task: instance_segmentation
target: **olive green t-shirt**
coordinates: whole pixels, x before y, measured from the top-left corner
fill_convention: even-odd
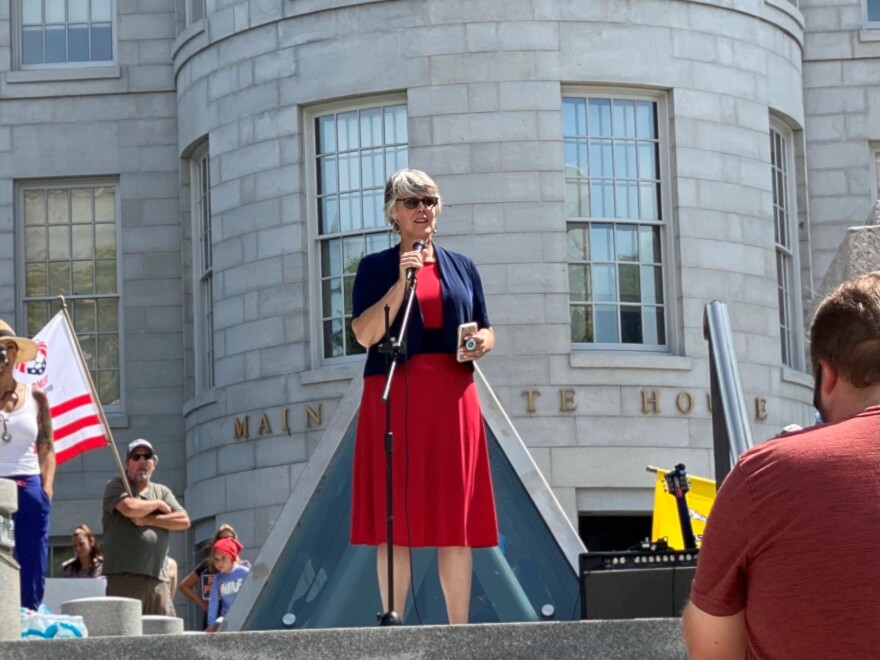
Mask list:
[[[120,477],[115,477],[108,482],[105,488],[103,502],[103,551],[104,555],[103,574],[133,573],[159,578],[162,571],[170,540],[170,531],[152,526],[137,526],[128,518],[116,510],[116,506],[128,495]],[[167,503],[174,512],[183,510],[170,489],[160,484],[150,483],[149,487],[135,497],[145,500],[161,500]]]

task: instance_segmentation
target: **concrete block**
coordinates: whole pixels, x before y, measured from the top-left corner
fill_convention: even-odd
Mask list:
[[[143,635],[182,635],[184,632],[184,620],[178,617],[155,615],[144,615],[142,618],[142,625]]]
[[[471,113],[481,112],[492,112],[500,109],[500,91],[499,84],[495,82],[488,82],[484,83],[468,83],[468,108]]]
[[[466,26],[466,49],[470,52],[489,52],[499,50],[499,45],[498,24],[493,22],[483,23],[473,23],[469,22]]]
[[[431,59],[431,84],[447,84],[467,82],[487,82],[513,80],[534,79],[536,75],[535,57],[532,52],[482,52],[476,53],[437,56]]]
[[[97,597],[73,600],[63,603],[61,609],[62,614],[82,616],[90,637],[123,636],[139,636],[143,635],[142,614],[142,606],[140,601],[128,598],[110,597]]]
[[[559,38],[558,23],[552,22],[540,22],[532,20],[520,22],[503,22],[498,25],[499,46],[502,51],[545,50],[559,50]]]

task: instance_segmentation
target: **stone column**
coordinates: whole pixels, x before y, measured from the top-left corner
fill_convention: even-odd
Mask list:
[[[96,597],[73,600],[62,603],[61,610],[63,614],[82,616],[90,637],[115,636],[139,636],[143,634],[141,601],[129,598],[113,597]]]
[[[0,601],[0,640],[12,640],[21,639],[19,563],[13,558],[13,549],[11,545],[0,542],[0,593],[4,594]],[[0,541],[10,541],[11,519],[13,514],[17,509],[17,487],[14,481],[0,478]]]

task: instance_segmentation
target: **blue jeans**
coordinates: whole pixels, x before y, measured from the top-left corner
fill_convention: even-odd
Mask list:
[[[47,565],[50,518],[50,502],[42,487],[42,481],[39,475],[33,476],[10,477],[18,486],[18,510],[13,516],[15,540],[14,556],[20,566],[20,580],[21,606],[34,610],[39,607],[43,599]]]

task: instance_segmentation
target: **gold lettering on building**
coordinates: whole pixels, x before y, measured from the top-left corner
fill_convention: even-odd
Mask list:
[[[258,432],[260,435],[271,434],[272,430],[271,424],[267,413],[263,412],[260,418],[260,422]]]
[[[755,418],[759,421],[766,420],[768,416],[767,407],[767,403],[766,399],[759,397],[755,397],[755,410],[756,408]]]
[[[289,412],[287,408],[282,410],[281,419],[281,431],[285,432],[290,436],[291,432],[289,425]]]
[[[712,412],[712,399],[711,392],[707,392],[706,396],[707,404],[707,408],[710,413]]]
[[[317,410],[308,405],[305,406],[307,418],[306,428],[312,428],[313,425],[318,426],[322,425],[322,404],[318,404]]]
[[[245,415],[241,421],[238,417],[234,419],[234,439],[247,439],[249,436],[249,416]]]
[[[647,414],[650,412],[657,413],[661,412],[659,393],[657,390],[641,390],[642,409],[642,413]]]
[[[574,402],[575,390],[562,388],[559,392],[560,396],[560,412],[573,412],[577,410],[577,406]]]
[[[522,392],[522,395],[527,397],[527,413],[536,413],[535,399],[540,396],[540,392],[537,390],[526,390]]]
[[[681,413],[687,415],[693,410],[694,402],[693,396],[688,391],[681,391],[676,398],[676,406]]]

